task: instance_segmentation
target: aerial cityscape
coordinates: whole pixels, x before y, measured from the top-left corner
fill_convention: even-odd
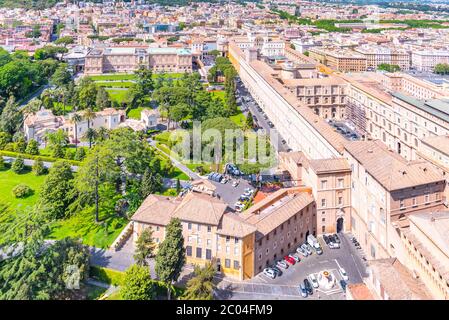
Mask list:
[[[94,0],[0,0],[0,300],[449,300],[449,1],[445,0],[333,0]]]

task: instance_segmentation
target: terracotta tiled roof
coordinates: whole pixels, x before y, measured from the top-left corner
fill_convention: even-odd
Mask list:
[[[447,155],[449,155],[449,136],[431,136],[433,137],[429,137],[422,139],[422,142],[443,153]]]
[[[295,191],[295,187],[291,189],[281,189],[244,212],[240,216],[247,222],[255,226],[258,232],[257,239],[267,234],[289,219],[313,202],[314,198],[309,193],[305,192]]]
[[[223,235],[227,235],[242,238],[252,233],[256,232],[257,228],[248,223],[236,214],[228,213],[223,215],[221,222],[217,230],[217,233]]]
[[[229,209],[226,203],[219,199],[206,194],[194,192],[191,192],[185,195],[180,205],[176,209],[173,215],[181,220],[212,225],[218,225],[222,216]]]
[[[318,159],[310,160],[309,163],[313,171],[317,173],[341,171],[349,171],[351,170],[349,165],[346,159],[340,158],[335,158],[331,159]]]
[[[432,299],[421,280],[414,278],[410,271],[395,258],[391,258],[387,259],[371,260],[369,266],[372,270],[391,300],[413,300]]]
[[[358,141],[348,142],[345,148],[355,159],[357,159],[368,172],[372,176],[388,191],[392,191],[446,180],[431,164],[422,161],[408,162],[398,154],[388,150],[386,146],[381,141],[377,140],[375,141]]]
[[[170,221],[176,208],[180,203],[178,199],[171,197],[155,195],[149,195],[144,201],[133,216],[131,220],[145,223],[163,225],[167,225]]]
[[[364,283],[358,283],[354,284],[348,284],[347,289],[351,294],[354,300],[375,300],[374,296],[368,288]]]

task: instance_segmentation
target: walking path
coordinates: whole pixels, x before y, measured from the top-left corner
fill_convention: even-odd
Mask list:
[[[191,170],[186,166],[168,154],[157,146],[156,141],[155,141],[150,138],[147,140],[149,144],[155,148],[160,152],[170,159],[172,163],[182,171],[188,175],[192,180],[196,180],[201,178],[199,175]]]

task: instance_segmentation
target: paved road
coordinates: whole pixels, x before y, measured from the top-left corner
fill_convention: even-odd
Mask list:
[[[268,124],[269,119],[265,119],[263,113],[257,110],[257,102],[253,99],[251,95],[245,87],[242,82],[237,83],[237,91],[242,99],[242,102],[240,107],[242,111],[246,116],[248,113],[248,109],[252,115],[257,117],[257,124],[263,129],[265,133],[269,134],[272,132],[277,137],[278,143],[271,142],[273,146],[277,152],[286,152],[290,147],[286,144],[282,144],[283,137],[280,135],[275,127],[271,128]],[[243,97],[251,99],[249,102],[244,102]]]
[[[32,167],[36,160],[28,159],[24,159],[24,165]],[[13,157],[7,156],[3,156],[3,157],[7,163],[10,163],[14,161],[16,159]],[[43,161],[43,163],[44,167],[48,169],[49,168],[53,165],[54,162],[49,162]],[[71,168],[74,172],[78,171],[78,166],[76,166],[72,165]]]
[[[41,95],[42,92],[46,89],[50,87],[50,85],[48,84],[41,86],[38,90],[22,102],[19,107],[19,110],[22,110],[28,103],[28,102],[37,97]]]

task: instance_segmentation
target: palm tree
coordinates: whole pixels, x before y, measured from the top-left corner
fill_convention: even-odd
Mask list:
[[[203,268],[196,266],[194,268],[194,274],[196,275],[187,282],[186,290],[183,295],[181,299],[188,300],[213,300],[213,295],[214,287],[213,278],[215,274],[215,270],[213,266],[212,262],[208,262]]]
[[[77,124],[82,121],[82,119],[81,115],[75,112],[72,117],[72,120],[74,124],[74,128],[75,132],[74,134],[75,144],[75,148],[77,148],[78,141],[77,132],[78,134],[78,129]]]
[[[104,127],[100,127],[96,132],[98,141],[103,141],[107,139],[108,139],[110,131]]]
[[[92,128],[88,128],[83,138],[88,140],[89,142],[89,148],[93,147],[92,146],[92,141],[94,141],[97,137],[98,135],[96,131]]]
[[[91,108],[88,108],[84,113],[83,117],[86,121],[87,119],[87,125],[88,129],[87,131],[89,132],[91,128],[90,127],[91,121],[95,119],[96,117],[95,111],[94,113]],[[89,140],[89,147],[90,149],[92,145],[92,141],[90,138]],[[86,137],[90,135],[91,136],[93,136],[93,134],[92,132],[88,134],[86,131]]]

